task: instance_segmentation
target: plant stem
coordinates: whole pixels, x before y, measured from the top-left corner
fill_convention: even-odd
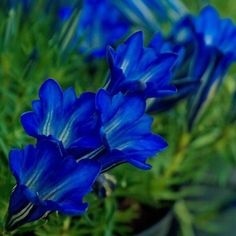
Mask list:
[[[164,179],[167,179],[174,175],[175,173],[178,169],[181,163],[183,162],[184,158],[185,158],[189,143],[190,143],[191,134],[189,133],[185,133],[181,136],[179,146],[177,149],[177,153],[174,158],[172,163],[171,164],[169,170],[168,168],[164,175]]]

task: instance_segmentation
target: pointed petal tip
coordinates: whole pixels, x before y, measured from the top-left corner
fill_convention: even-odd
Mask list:
[[[129,37],[126,41],[125,43],[128,44],[135,42],[140,45],[143,46],[144,36],[142,31],[138,31],[134,33],[130,36]]]
[[[50,78],[45,81],[44,81],[39,90],[39,96],[40,98],[49,96],[56,95],[62,96],[63,92],[61,87],[57,81],[51,78]]]

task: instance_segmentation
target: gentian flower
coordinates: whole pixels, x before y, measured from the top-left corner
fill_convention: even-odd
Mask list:
[[[126,35],[129,30],[130,24],[122,15],[116,7],[112,4],[110,0],[85,0],[82,8],[81,13],[79,24],[77,30],[77,36],[81,42],[79,45],[81,52],[89,54],[95,57],[104,57],[106,52],[107,45],[112,45],[116,43],[120,40]]]
[[[157,100],[149,110],[153,110],[167,106],[167,108],[171,107],[178,99],[191,94],[189,101],[189,128],[191,129],[197,117],[202,111],[203,106],[209,99],[210,95],[216,91],[220,86],[229,67],[236,59],[236,27],[230,19],[221,19],[216,10],[212,6],[207,6],[201,11],[200,15],[196,17],[192,16],[187,16],[177,23],[175,28],[169,38],[167,38],[165,43],[169,45],[172,49],[174,48],[180,50],[181,47],[184,52],[174,71],[175,75],[173,81],[179,91],[176,96]],[[160,50],[157,45],[155,47],[155,41],[152,42],[152,47]],[[190,85],[193,89],[188,89]]]
[[[127,18],[135,25],[147,29],[152,32],[155,32],[161,29],[160,23],[174,22],[182,17],[187,14],[187,10],[183,3],[179,0],[126,0],[120,1],[112,0],[114,3]]]
[[[39,96],[40,100],[36,100],[32,102],[33,111],[24,113],[21,117],[21,122],[27,134],[36,138],[39,140],[46,138],[52,139],[61,142],[68,153],[79,156],[96,147],[99,138],[95,131],[96,121],[96,117],[94,116],[95,108],[95,94],[87,92],[83,93],[78,99],[73,88],[70,88],[63,92],[58,83],[55,80],[49,79],[43,83],[39,91]]]
[[[138,96],[125,96],[119,92],[117,95],[112,96],[102,89],[98,91],[96,98],[96,106],[98,111],[100,123],[100,133],[102,141],[102,146],[100,147],[101,153],[96,159],[101,163],[103,172],[104,171],[122,163],[127,162],[141,169],[149,169],[151,166],[145,162],[150,157],[155,156],[158,152],[162,151],[167,147],[167,143],[159,135],[151,134],[151,127],[153,120],[151,117],[145,114],[146,105],[145,104],[145,100]]]
[[[182,99],[192,94],[200,85],[200,79],[193,79],[190,73],[189,68],[191,64],[191,58],[194,53],[195,47],[191,42],[191,40],[194,40],[190,32],[188,32],[189,28],[182,27],[182,20],[180,24],[176,24],[175,28],[169,39],[165,39],[161,33],[157,33],[150,42],[149,47],[154,48],[157,54],[161,53],[172,52],[176,53],[178,56],[175,64],[172,70],[172,79],[171,84],[175,86],[178,92],[173,94],[170,96],[160,97],[155,99],[150,102],[147,111],[165,111],[171,108],[178,102]],[[176,29],[182,30],[181,33]]]
[[[34,111],[24,113],[21,118],[22,125],[27,133],[37,139],[39,145],[43,140],[52,140],[62,145],[62,149],[66,153],[72,154],[77,161],[89,159],[96,160],[101,164],[103,172],[121,163],[128,162],[140,168],[146,169],[151,167],[146,162],[147,158],[153,156],[157,153],[165,149],[167,145],[165,141],[159,136],[151,133],[152,118],[145,114],[146,105],[144,99],[138,95],[132,95],[126,96],[120,93],[113,96],[101,88],[96,95],[89,93],[85,93],[77,98],[73,89],[68,89],[63,93],[56,81],[49,79],[41,87],[39,93],[40,100],[33,101],[32,105]]]
[[[128,93],[135,93],[141,95],[146,98],[164,96],[172,94],[176,92],[175,87],[169,84],[172,77],[171,71],[176,61],[177,55],[172,53],[158,53],[152,48],[145,48],[143,45],[143,36],[142,32],[136,32],[123,44],[119,45],[115,52],[111,47],[108,50],[108,60],[110,68],[110,75],[105,86],[106,90],[111,94],[115,94],[119,92]]]
[[[50,213],[57,211],[64,214],[71,215],[79,215],[83,214],[87,207],[87,203],[82,202],[84,195],[91,191],[91,188],[100,170],[100,166],[97,162],[89,160],[83,160],[78,162],[71,156],[64,156],[62,151],[58,143],[47,140],[36,147],[29,145],[22,150],[17,149],[10,151],[10,168],[16,179],[17,183],[13,190],[11,195],[6,227],[9,231],[24,224],[44,217]]]

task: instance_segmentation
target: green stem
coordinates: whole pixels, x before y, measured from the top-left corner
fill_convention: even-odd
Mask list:
[[[171,164],[169,170],[168,168],[164,175],[164,179],[167,179],[173,176],[179,168],[179,167],[185,158],[189,143],[190,143],[190,139],[191,137],[190,133],[184,133],[181,138],[180,140],[180,144],[178,150],[177,148],[177,153],[174,158],[172,163]]]

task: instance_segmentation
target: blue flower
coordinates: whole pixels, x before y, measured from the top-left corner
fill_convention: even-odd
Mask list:
[[[96,57],[104,57],[106,52],[107,45],[112,45],[116,43],[120,40],[126,35],[130,28],[130,24],[122,15],[116,7],[112,4],[110,0],[85,0],[82,8],[81,13],[79,24],[77,30],[77,37],[82,41],[79,45],[81,52],[85,53],[90,54]]]
[[[41,86],[39,93],[40,100],[33,101],[33,112],[27,112],[22,115],[21,120],[23,126],[27,133],[37,139],[37,144],[39,145],[46,140],[51,140],[60,144],[64,153],[72,155],[77,161],[91,159],[96,160],[101,163],[102,172],[124,162],[128,162],[140,168],[151,168],[146,162],[148,157],[153,156],[158,152],[163,150],[167,145],[165,141],[159,136],[151,133],[152,118],[145,114],[145,101],[142,97],[133,95],[125,96],[120,93],[113,96],[101,88],[95,96],[91,93],[84,93],[77,99],[73,89],[67,89],[64,93],[56,81],[49,79]]]
[[[217,91],[222,83],[225,76],[231,64],[236,61],[236,27],[230,19],[221,19],[215,9],[211,7],[207,7],[203,9],[199,17],[193,19],[198,46],[198,51],[195,62],[195,65],[199,65],[199,69],[195,71],[195,77],[201,77],[201,84],[194,97],[192,97],[190,101],[189,120],[189,124],[190,128],[191,128],[197,116],[200,112],[200,110],[206,102],[208,97],[213,97],[212,95]]]
[[[200,79],[194,79],[190,73],[189,68],[191,64],[191,58],[194,53],[195,45],[192,45],[191,40],[193,40],[191,33],[188,32],[188,28],[182,27],[186,25],[181,20],[181,24],[177,23],[173,32],[169,38],[165,39],[161,33],[157,33],[153,38],[148,47],[154,48],[157,53],[175,52],[178,56],[176,62],[172,71],[172,79],[171,84],[175,86],[177,90],[177,93],[175,93],[170,96],[161,97],[151,101],[149,104],[147,111],[165,111],[171,108],[178,102],[194,93],[200,85]],[[181,29],[181,33],[177,31]],[[176,37],[174,39],[171,37]]]
[[[40,140],[44,138],[52,139],[61,142],[66,150],[71,154],[79,156],[91,150],[97,146],[97,142],[99,142],[99,137],[96,133],[95,128],[96,124],[95,107],[95,95],[88,92],[84,93],[77,99],[74,89],[70,88],[63,92],[61,88],[55,80],[49,79],[40,87],[39,96],[40,100],[36,100],[32,102],[33,111],[24,113],[21,117],[21,122],[26,132],[30,135]]]
[[[153,120],[151,117],[145,114],[145,100],[138,96],[124,96],[123,94],[119,93],[113,96],[109,95],[105,90],[102,89],[98,91],[96,98],[96,106],[98,111],[100,123],[100,133],[103,145],[100,149],[104,152],[96,158],[101,164],[104,171],[122,163],[127,162],[141,169],[149,169],[150,165],[146,163],[147,158],[155,156],[159,152],[164,150],[167,146],[167,143],[159,135],[151,134],[151,127]]]
[[[71,215],[79,215],[83,214],[87,207],[87,203],[83,203],[83,199],[84,195],[91,191],[91,187],[99,173],[100,170],[100,166],[97,162],[89,160],[83,160],[79,162],[75,161],[74,157],[63,155],[58,143],[46,140],[36,147],[29,145],[22,150],[17,149],[10,151],[10,168],[16,179],[17,183],[13,190],[11,196],[6,227],[9,231],[24,224],[44,217],[50,213],[57,211],[64,214]]]
[[[188,12],[186,8],[183,3],[179,0],[127,0],[119,1],[113,0],[114,3],[127,18],[135,25],[147,29],[152,32],[158,31],[161,27],[160,23],[174,22],[184,16]]]
[[[175,87],[169,84],[172,77],[171,71],[173,67],[176,60],[176,55],[172,53],[156,53],[155,49],[149,48],[145,48],[143,45],[143,36],[142,32],[136,32],[123,44],[119,45],[116,51],[111,48],[108,49],[108,60],[110,68],[110,75],[107,82],[105,86],[106,90],[113,94],[120,92],[127,93],[135,93],[143,96],[146,98],[153,97],[157,97],[169,95],[175,93],[176,91]]]
[[[199,16],[187,16],[177,23],[171,35],[165,41],[164,45],[168,44],[170,48],[181,49],[183,53],[174,70],[174,75],[173,84],[179,89],[177,94],[171,97],[158,100],[150,109],[153,110],[165,107],[169,108],[178,100],[186,96],[191,95],[189,99],[189,108],[188,121],[190,130],[202,111],[204,105],[220,86],[229,67],[236,59],[236,27],[230,19],[221,19],[216,10],[210,6],[206,6],[201,12]],[[156,49],[157,47],[153,41],[151,46]]]

